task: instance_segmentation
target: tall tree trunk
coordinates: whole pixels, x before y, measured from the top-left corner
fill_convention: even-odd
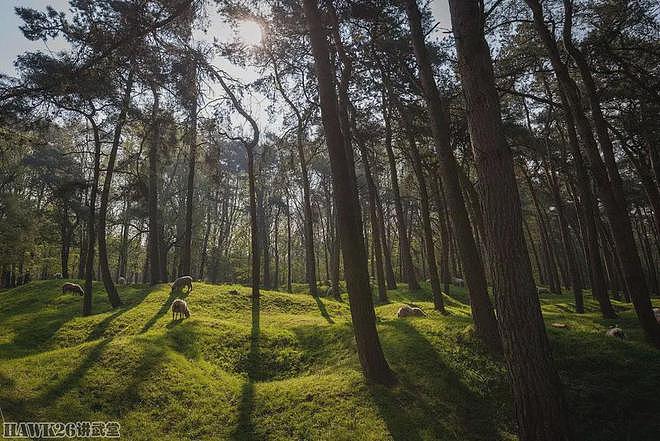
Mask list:
[[[215,202],[215,198],[212,198],[212,200],[207,207],[205,225],[205,229],[200,260],[199,274],[199,278],[204,281],[206,267],[206,263],[208,258],[208,247],[211,230],[212,223],[211,218],[211,203],[215,204],[216,215],[217,213],[217,202]]]
[[[352,322],[357,344],[358,355],[366,378],[377,383],[390,384],[396,381],[383,354],[376,327],[376,318],[371,293],[365,248],[362,232],[360,211],[355,180],[350,171],[354,166],[347,152],[341,130],[337,104],[337,94],[335,86],[334,70],[330,63],[328,43],[325,36],[316,0],[303,0],[303,7],[311,42],[319,88],[319,94],[323,125],[330,159],[335,203],[337,208],[339,221],[339,232],[345,263],[345,275],[349,296]]]
[[[435,248],[433,238],[433,231],[431,223],[428,192],[420,153],[415,140],[410,123],[405,115],[402,119],[408,141],[411,160],[414,172],[417,180],[421,207],[421,213],[424,241],[425,247],[434,305],[435,309],[447,315],[442,295],[435,257]]]
[[[415,0],[404,0],[411,31],[411,37],[416,59],[420,70],[420,76],[431,124],[432,131],[439,157],[438,170],[445,192],[449,213],[457,239],[465,280],[469,291],[476,334],[491,350],[500,351],[501,344],[493,307],[487,289],[487,284],[482,261],[473,236],[461,190],[457,169],[457,165],[449,139],[449,119],[440,97],[439,91],[435,82],[428,52],[424,40],[424,33],[421,23],[421,15]]]
[[[184,234],[179,271],[180,275],[192,275],[192,248],[193,226],[194,204],[195,169],[197,157],[197,127],[198,111],[197,66],[192,62],[189,88],[192,90],[189,114],[188,140],[189,144],[189,157],[186,198],[186,208]]]
[[[530,176],[524,165],[521,169],[528,185],[536,213],[537,221],[541,237],[543,250],[546,262],[546,270],[551,292],[557,294],[561,294],[561,290],[559,278],[555,261],[555,251],[545,218],[544,213],[539,201]]]
[[[526,231],[528,239],[527,243],[529,248],[531,248],[533,257],[536,264],[537,270],[539,274],[539,283],[544,286],[545,282],[544,273],[541,263],[535,242],[534,243],[533,237],[530,230],[529,225],[523,213],[523,221],[524,231]]]
[[[87,249],[86,234],[85,229],[82,224],[80,229],[79,246],[79,252],[78,271],[77,278],[81,279],[85,278],[85,271],[87,259]]]
[[[385,219],[384,220],[385,215],[379,193],[376,191],[376,199],[377,213],[379,224],[380,241],[381,241],[384,259],[385,275],[387,285],[387,289],[393,290],[397,288],[396,281],[392,264],[392,258],[386,232]]]
[[[548,53],[558,81],[566,97],[589,160],[593,177],[598,187],[612,231],[615,246],[623,271],[623,277],[642,327],[649,342],[656,348],[660,348],[660,325],[653,314],[648,287],[642,270],[640,258],[635,243],[629,214],[621,188],[616,180],[612,181],[610,176],[612,164],[608,167],[608,147],[601,145],[605,152],[606,163],[601,157],[589,123],[583,110],[578,87],[570,76],[567,66],[562,61],[554,36],[546,26],[541,3],[537,0],[525,0],[533,13],[535,27]],[[570,36],[570,29],[565,31]]]
[[[433,175],[431,188],[432,190],[432,194],[435,200],[439,217],[439,228],[441,244],[440,251],[440,276],[445,294],[450,295],[450,290],[451,276],[449,262],[450,237],[449,236],[447,215],[443,189],[442,189],[440,180],[437,175]]]
[[[126,122],[126,115],[131,102],[131,93],[133,90],[133,70],[131,69],[128,74],[125,91],[113,136],[112,145],[103,183],[103,191],[101,194],[101,205],[99,208],[99,229],[98,233],[99,247],[99,261],[101,272],[101,276],[105,289],[108,294],[108,300],[114,309],[122,304],[122,302],[110,272],[110,264],[108,261],[108,246],[106,240],[106,222],[108,214],[108,204],[110,200],[110,189],[112,186],[112,176],[114,172],[117,159],[117,153],[121,139],[121,133]]]
[[[249,197],[249,208],[251,231],[251,238],[252,286],[252,297],[256,299],[260,294],[260,257],[259,234],[259,227],[256,188],[256,180],[254,166],[254,150],[255,145],[245,145],[248,159],[248,175]]]
[[[147,203],[148,215],[148,226],[149,232],[148,241],[149,281],[152,286],[162,281],[161,274],[160,228],[160,212],[158,208],[158,203],[159,181],[161,129],[160,128],[160,96],[156,86],[152,86],[152,91],[154,100],[152,110],[151,133],[151,138],[149,144],[148,199]]]
[[[292,244],[291,217],[290,202],[287,190],[287,292],[291,293],[292,291]]]
[[[83,315],[87,316],[92,314],[92,294],[94,274],[94,262],[96,237],[95,230],[96,218],[95,220],[96,203],[100,173],[101,144],[100,133],[100,129],[91,115],[88,119],[92,128],[95,149],[94,154],[94,167],[89,204],[89,209],[87,229],[87,235],[88,239],[87,246],[87,258],[85,268],[85,284],[83,300]]]
[[[278,207],[274,220],[274,252],[275,266],[274,271],[273,290],[279,290],[280,274],[280,269],[279,246],[279,226],[280,208]]]
[[[570,234],[568,223],[566,219],[565,207],[560,193],[560,189],[557,175],[553,165],[551,163],[550,170],[546,170],[557,213],[564,253],[567,264],[570,277],[570,285],[572,289],[575,301],[576,313],[584,313],[584,304],[581,281],[577,264],[575,252],[573,245],[573,240]]]
[[[403,209],[398,181],[397,162],[394,153],[392,143],[391,115],[387,101],[387,94],[383,91],[383,115],[385,123],[385,146],[387,155],[396,216],[399,240],[399,255],[401,262],[403,277],[407,284],[410,291],[420,290],[420,286],[416,278],[410,245],[407,233],[407,224]],[[388,83],[387,75],[383,72],[383,78],[384,82]]]
[[[484,18],[481,3],[476,0],[450,0],[450,9],[459,62],[459,70],[465,98],[469,132],[479,179],[492,267],[495,297],[506,362],[513,390],[515,412],[521,441],[556,441],[569,440],[573,437],[568,421],[568,412],[562,394],[559,376],[553,364],[550,347],[546,334],[522,227],[522,215],[511,153],[505,137],[501,119],[499,97],[496,88],[490,51],[484,36]]]
[[[367,184],[370,219],[372,235],[372,242],[374,258],[375,272],[378,290],[378,298],[380,303],[385,303],[388,301],[387,290],[383,265],[382,248],[380,225],[377,212],[377,189],[374,182],[371,169],[369,154],[367,148],[361,140],[357,140],[357,144],[360,152]]]

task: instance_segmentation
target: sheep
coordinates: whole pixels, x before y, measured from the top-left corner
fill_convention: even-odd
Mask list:
[[[172,283],[171,288],[171,292],[174,292],[180,289],[182,292],[184,287],[188,287],[186,294],[189,294],[193,288],[192,284],[193,280],[191,276],[183,276],[178,278]]]
[[[465,281],[463,279],[454,277],[453,279],[452,277],[452,284],[456,285],[457,286],[461,286],[461,287],[465,285]]]
[[[655,316],[657,322],[660,323],[660,308],[653,308],[653,312]]]
[[[405,306],[400,307],[396,314],[398,318],[409,317],[427,317],[426,313],[421,309],[417,307],[411,307],[407,305],[403,305]]]
[[[173,301],[171,306],[172,312],[172,320],[176,320],[175,316],[181,318],[184,316],[189,319],[190,313],[187,303],[183,300],[177,298]]]
[[[233,289],[234,290],[230,290],[228,293],[228,294],[233,295],[237,295],[240,293],[237,290]]]
[[[61,279],[63,278],[62,273],[55,273],[54,276],[55,279]]]
[[[615,337],[621,339],[627,339],[623,330],[617,326],[613,326],[615,327],[611,327],[607,332],[606,330],[606,336],[611,337]]]
[[[62,285],[62,293],[65,293],[70,292],[79,294],[80,296],[84,296],[85,293],[83,289],[80,285],[73,283],[71,283],[67,282]]]
[[[126,283],[126,279],[122,276],[121,276],[117,279],[117,283],[120,285],[125,285]]]

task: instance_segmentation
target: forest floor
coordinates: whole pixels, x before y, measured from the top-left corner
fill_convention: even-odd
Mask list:
[[[378,326],[385,353],[398,377],[398,386],[387,388],[367,384],[360,373],[347,304],[323,297],[264,291],[259,303],[253,303],[246,287],[197,283],[187,299],[193,316],[174,322],[168,308],[173,298],[167,285],[119,287],[126,306],[111,311],[100,283],[95,286],[94,315],[80,318],[81,298],[60,292],[61,281],[40,281],[0,293],[0,405],[6,421],[120,421],[123,440],[216,440],[220,439],[333,440],[515,440],[510,393],[503,363],[487,355],[472,337],[466,291],[456,287],[445,297],[451,316],[434,313],[428,289],[413,293],[401,289],[389,292],[391,303],[377,306]],[[563,381],[578,440],[657,440],[660,433],[660,353],[645,344],[630,304],[615,302],[619,320],[602,320],[588,294],[587,313],[577,316],[569,296],[543,296],[543,310],[556,362]],[[395,312],[404,303],[413,303],[428,311],[428,318],[395,319]],[[629,337],[624,341],[603,335],[610,324],[619,324]],[[565,330],[549,326],[555,321],[569,325]]]

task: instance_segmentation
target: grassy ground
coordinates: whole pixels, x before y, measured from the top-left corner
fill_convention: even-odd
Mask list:
[[[515,440],[510,395],[502,362],[490,358],[471,337],[469,309],[465,292],[456,287],[446,301],[452,314],[446,317],[433,312],[428,290],[410,293],[402,289],[390,292],[391,303],[377,306],[379,329],[386,354],[399,379],[399,385],[390,389],[366,384],[360,374],[346,303],[302,294],[265,292],[257,305],[251,302],[248,288],[197,284],[188,299],[193,317],[173,323],[168,306],[173,298],[166,285],[149,288],[136,285],[119,289],[126,305],[112,312],[99,285],[95,287],[95,316],[79,317],[80,297],[59,292],[60,281],[43,281],[0,293],[0,405],[7,421],[121,421],[123,440],[305,439],[314,440]],[[579,440],[660,440],[660,352],[646,346],[629,304],[615,303],[622,317],[616,321],[601,320],[592,301],[587,301],[587,314],[576,316],[568,296],[542,298],[545,321],[567,323],[568,329],[548,328]],[[418,305],[430,313],[428,318],[394,319],[395,312],[404,302]],[[630,335],[626,342],[603,336],[605,329],[616,322]]]

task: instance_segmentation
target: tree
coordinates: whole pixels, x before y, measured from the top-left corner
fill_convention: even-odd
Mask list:
[[[489,48],[484,36],[484,12],[479,1],[450,1],[450,10],[459,63],[459,70],[465,98],[469,129],[480,185],[481,200],[484,207],[487,238],[499,323],[505,357],[513,390],[515,412],[520,440],[567,440],[572,438],[566,406],[562,395],[559,377],[553,363],[548,340],[546,334],[522,227],[522,216],[511,151],[505,138],[500,112],[500,107]]]
[[[316,0],[302,0],[314,57],[319,88],[320,106],[332,172],[335,204],[337,208],[339,233],[344,261],[345,275],[350,304],[353,327],[357,344],[358,355],[366,378],[377,383],[390,384],[394,382],[395,378],[383,354],[375,324],[375,315],[369,282],[369,276],[359,213],[360,209],[353,175],[350,171],[354,166],[347,154],[342,133],[337,103],[337,94],[333,69],[331,65],[328,44],[322,25]]]

